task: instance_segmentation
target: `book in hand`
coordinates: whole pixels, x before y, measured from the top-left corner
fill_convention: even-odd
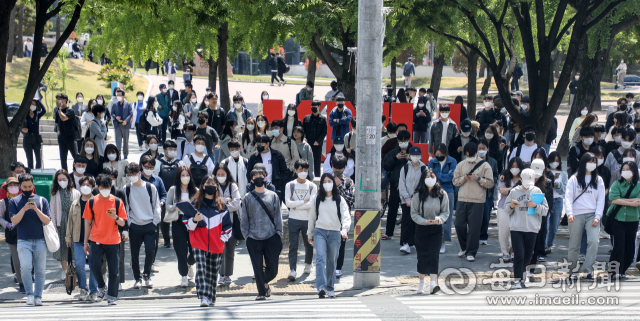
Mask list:
[[[188,220],[190,218],[194,218],[198,212],[198,211],[191,203],[187,201],[183,201],[176,204],[177,208],[181,211],[182,211],[184,220]],[[206,226],[206,224],[204,221],[201,221],[197,222],[198,226]]]

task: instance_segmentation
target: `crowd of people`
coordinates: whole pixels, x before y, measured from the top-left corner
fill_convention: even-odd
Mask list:
[[[218,106],[218,96],[208,88],[200,100],[189,80],[179,92],[171,78],[155,96],[146,97],[139,91],[132,102],[127,101],[124,90],[116,88],[108,103],[101,94],[85,103],[83,93],[76,93],[74,104],[64,92],[57,95],[54,116],[62,166],[53,177],[50,203],[36,192],[29,169],[42,167],[38,122],[47,111],[35,98],[23,129],[28,165],[13,163],[10,176],[0,189],[0,223],[5,229],[17,282],[28,298],[27,305],[41,305],[47,249],[42,225],[54,224],[62,246],[53,254],[65,271],[75,260],[80,299],[115,304],[125,276],[125,244],[128,240],[135,288],[151,287],[159,244],[175,250],[181,286],[186,288],[194,277],[201,306],[215,305],[217,284],[233,284],[235,246],[244,239],[251,260],[258,291],[257,301],[271,297],[270,282],[276,277],[283,240],[282,204],[288,207],[289,281],[298,279],[298,244],[301,235],[305,250],[303,274],[311,274],[314,251],[318,297],[335,297],[334,281],[341,276],[355,193],[355,136],[356,120],[337,87],[330,92],[337,105],[323,116],[321,101],[311,101],[311,112],[300,121],[296,104],[288,105],[283,119],[267,120],[260,107],[256,116],[248,110],[240,92],[232,96],[233,106],[227,113]],[[632,95],[620,100],[610,126],[597,125],[597,116],[584,111],[571,128],[576,134],[565,171],[559,153],[548,151],[558,129],[555,120],[544,147],[536,144],[537,128],[519,125],[508,114],[500,97],[484,96],[484,108],[471,121],[460,96],[454,102],[461,105],[459,124],[449,116],[453,107],[445,104],[437,106],[432,89],[400,88],[397,97],[389,87],[383,101],[414,103],[413,131],[409,133],[407,124],[390,122],[382,115],[382,183],[388,208],[384,240],[393,239],[398,212],[402,209],[400,251],[408,255],[413,247],[418,254],[419,293],[423,292],[425,276],[430,275],[429,293],[438,292],[439,255],[446,252],[445,242],[451,242],[453,225],[462,251],[457,254],[472,263],[487,241],[491,211],[496,207],[502,261],[514,263],[514,288],[523,288],[529,265],[544,261],[552,249],[564,207],[570,231],[568,258],[574,272],[586,272],[590,279],[599,239],[600,221],[609,214],[615,240],[610,261],[622,262],[616,277],[622,278],[634,257],[634,239],[638,224],[638,148],[636,134],[640,129],[640,102],[628,109]],[[146,150],[137,162],[129,160],[129,131],[135,128],[139,150]],[[529,99],[514,91],[512,100],[526,115]],[[333,146],[322,162],[322,149],[329,125]],[[67,154],[73,157],[72,172],[67,169]],[[140,251],[144,245],[145,256],[141,271]],[[107,144],[110,128],[116,144]],[[261,99],[269,99],[268,92],[261,92]],[[319,176],[319,186],[312,181]]]

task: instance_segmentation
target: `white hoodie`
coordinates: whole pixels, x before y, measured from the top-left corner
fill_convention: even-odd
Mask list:
[[[595,213],[595,218],[601,219],[603,214],[605,202],[605,188],[603,180],[599,175],[597,178],[597,190],[590,186],[587,186],[587,190],[580,196],[584,190],[578,185],[577,175],[573,175],[569,180],[567,184],[564,202],[565,211],[566,215],[577,215]],[[586,185],[591,179],[591,175],[585,175]]]

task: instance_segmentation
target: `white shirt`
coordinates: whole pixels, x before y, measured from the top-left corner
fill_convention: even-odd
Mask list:
[[[450,122],[450,117],[449,119],[448,117],[446,122],[441,119],[439,120],[443,123],[443,127],[442,142],[443,144],[447,144],[447,138],[448,126]]]
[[[185,164],[185,166],[190,167],[191,163],[188,155],[192,155],[194,160],[197,164],[201,164],[201,162],[205,159],[199,157],[194,153],[190,154],[188,154],[183,157],[183,161]],[[208,170],[209,175],[210,174],[212,173],[214,169],[214,165],[211,157],[208,157],[206,165]]]
[[[568,181],[564,200],[565,212],[568,215],[577,215],[595,213],[595,218],[601,219],[604,211],[605,199],[605,188],[603,180],[599,175],[597,179],[597,189],[587,185],[587,190],[586,190],[582,196],[578,197],[583,191],[581,187],[578,184],[577,176],[573,175]],[[591,179],[591,175],[585,175],[585,181],[588,185]]]
[[[181,195],[181,201],[189,201],[189,193],[186,193],[182,192]]]
[[[236,108],[235,112],[237,116],[237,121],[238,125],[242,127],[243,125],[244,127],[245,123],[242,117],[242,108],[239,112]]]
[[[80,179],[85,175],[82,175],[79,177],[75,175],[75,172],[74,172],[70,175],[73,177],[75,186],[79,191],[80,183],[79,184]]]
[[[285,191],[285,205],[290,208],[289,214],[289,218],[298,220],[307,221],[309,220],[309,213],[312,206],[316,206],[309,201],[317,194],[317,186],[313,183],[306,179],[304,184],[299,183],[297,179],[294,180],[286,184]],[[291,193],[291,186],[293,186],[293,193]]]
[[[519,158],[525,163],[529,163],[531,160],[532,153],[538,148],[537,144],[533,144],[532,146],[527,146],[523,144],[523,145],[514,148],[509,158],[509,160],[513,159],[516,155],[519,148],[522,148],[522,152],[521,150]]]
[[[262,163],[265,165],[267,172],[266,182],[272,182],[272,154],[273,153],[270,152],[266,153],[261,153]]]
[[[177,140],[176,142],[178,146],[177,151],[179,156],[177,157],[183,157],[192,153],[195,153],[195,146],[194,141],[193,139],[190,143],[188,140],[184,140],[185,141],[184,148],[184,150],[180,150],[182,149],[182,140]],[[208,155],[206,148],[203,152],[203,154]]]

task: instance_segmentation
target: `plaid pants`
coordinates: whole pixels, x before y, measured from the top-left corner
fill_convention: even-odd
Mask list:
[[[219,272],[223,255],[220,253],[212,253],[194,248],[193,250],[196,263],[196,278],[195,282],[198,297],[201,301],[204,297],[209,298],[210,302],[215,302],[218,273]]]

